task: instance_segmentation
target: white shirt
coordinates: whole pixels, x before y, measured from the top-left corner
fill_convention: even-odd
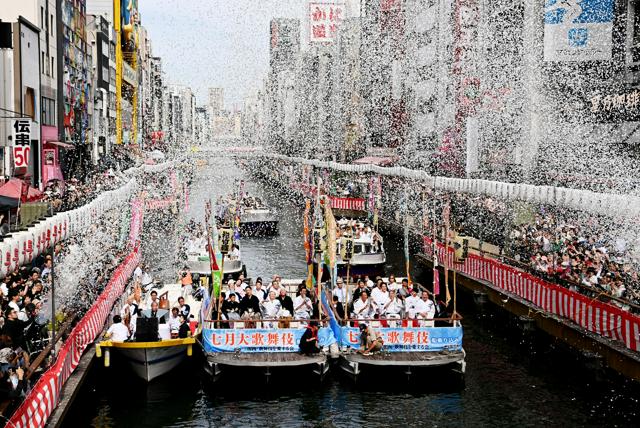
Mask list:
[[[171,315],[168,320],[167,324],[169,325],[171,333],[172,332],[178,332],[180,325],[180,320],[178,316],[174,317]]]
[[[358,318],[370,318],[371,314],[371,310],[370,303],[372,303],[370,298],[363,302],[361,298],[358,298],[354,303],[354,316]]]
[[[120,322],[121,323],[112,324],[109,328],[107,332],[110,336],[111,340],[117,342],[122,342],[128,339],[129,335],[129,330],[124,324]]]
[[[268,298],[268,294],[265,288],[263,287],[262,287],[259,289],[255,287],[253,287],[253,294],[257,296],[260,301],[263,301],[267,299]],[[278,295],[277,293],[276,296]]]
[[[397,282],[390,282],[388,285],[388,287],[389,291],[396,290],[396,291],[402,288],[402,284]]]
[[[415,307],[415,314],[426,314],[427,319],[432,319],[435,314],[435,305],[433,301],[429,299],[426,301],[418,298],[418,302]]]
[[[381,314],[382,313],[384,312],[384,308],[386,304],[390,302],[390,298],[388,294],[381,291],[377,292],[379,293],[372,293],[373,297],[372,298],[377,308],[377,312]]]
[[[404,304],[401,299],[400,299],[396,297],[393,301],[389,304],[384,312],[384,314],[395,314],[400,315],[404,308]]]
[[[416,297],[411,296],[407,296],[405,300],[405,308],[410,317],[413,318],[415,315],[416,311],[416,307],[419,303],[420,299],[417,295]]]
[[[309,315],[312,309],[312,304],[310,298],[306,297],[303,298],[302,296],[296,296],[293,302],[293,306],[295,314],[296,313],[305,313]],[[306,303],[305,305],[302,303]],[[301,307],[300,307],[302,304],[303,306]]]
[[[343,285],[342,289],[337,287],[333,289],[332,294],[333,296],[337,296],[340,303],[345,303],[346,301],[346,289]]]
[[[153,279],[149,273],[145,272],[144,271],[141,277],[141,284],[142,286],[146,286],[152,284],[153,280]]]
[[[134,271],[133,275],[134,279],[138,279],[141,278],[142,274],[142,270],[140,266],[138,266]]]
[[[267,300],[262,303],[263,313],[265,317],[276,317],[281,308],[281,302],[276,299],[272,300]]]
[[[241,258],[241,251],[236,248],[235,248],[231,251],[230,256],[230,258],[233,260],[240,260]]]

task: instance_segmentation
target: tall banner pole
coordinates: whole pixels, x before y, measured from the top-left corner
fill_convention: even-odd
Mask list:
[[[116,105],[116,144],[120,145],[123,143],[122,124],[122,74],[123,64],[121,40],[121,0],[113,0],[114,28],[116,36],[115,44],[116,68],[115,84],[116,88],[116,95],[115,99]]]

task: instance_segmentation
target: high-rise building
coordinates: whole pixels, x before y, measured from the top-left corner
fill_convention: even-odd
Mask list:
[[[51,178],[61,178],[60,168],[57,162],[60,137],[59,104],[59,74],[57,65],[58,53],[57,4],[56,0],[25,0],[6,2],[0,8],[0,19],[7,24],[4,31],[16,33],[11,36],[14,42],[9,50],[2,50],[2,55],[6,61],[9,53],[13,53],[18,61],[18,68],[14,70],[14,64],[5,61],[2,73],[10,79],[17,78],[18,86],[10,91],[0,86],[0,91],[3,95],[0,101],[0,107],[23,113],[28,109],[33,108],[32,144],[28,168],[24,171],[20,170],[13,171],[12,154],[7,149],[4,157],[5,161],[2,167],[4,175],[27,173],[35,186],[39,186]],[[6,119],[0,126],[0,138],[6,146],[10,133]],[[47,174],[51,169],[46,162],[55,163],[56,171],[50,178]],[[25,102],[25,97],[30,98],[34,96],[33,101]],[[37,40],[32,40],[34,31]],[[26,96],[22,89],[28,89]],[[38,58],[33,58],[33,51]],[[13,104],[12,108],[7,106]]]
[[[220,116],[224,110],[224,88],[208,88],[209,113],[210,117]]]

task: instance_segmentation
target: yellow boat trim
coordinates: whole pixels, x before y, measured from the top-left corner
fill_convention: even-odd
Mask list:
[[[190,338],[178,339],[170,339],[152,342],[112,342],[111,340],[101,341],[99,344],[100,347],[109,347],[127,349],[140,349],[157,348],[170,347],[184,345],[188,345],[195,344],[196,342],[194,337],[188,337]]]

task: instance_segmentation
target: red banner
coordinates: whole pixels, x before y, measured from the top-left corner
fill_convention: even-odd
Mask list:
[[[61,392],[64,385],[77,366],[87,346],[95,340],[101,332],[115,302],[122,294],[129,279],[142,258],[140,252],[135,245],[134,251],[128,255],[115,271],[105,289],[93,305],[78,324],[74,327],[58,354],[55,362],[38,380],[20,407],[14,412],[9,423],[10,426],[20,428],[44,427],[49,417],[59,402]],[[130,237],[133,243],[137,242],[142,228],[144,206],[140,200],[135,200],[132,205],[131,233]]]
[[[456,270],[476,279],[488,282],[504,291],[515,295],[541,308],[545,311],[570,320],[590,332],[622,342],[629,349],[636,351],[640,350],[640,317],[609,303],[598,301],[505,264],[496,260],[470,254],[463,264],[459,263],[454,264],[454,250],[449,247],[448,258],[448,266],[456,266]],[[432,242],[430,238],[424,237],[424,253],[431,256],[433,252]],[[445,254],[444,244],[438,243],[438,260],[444,260]]]

